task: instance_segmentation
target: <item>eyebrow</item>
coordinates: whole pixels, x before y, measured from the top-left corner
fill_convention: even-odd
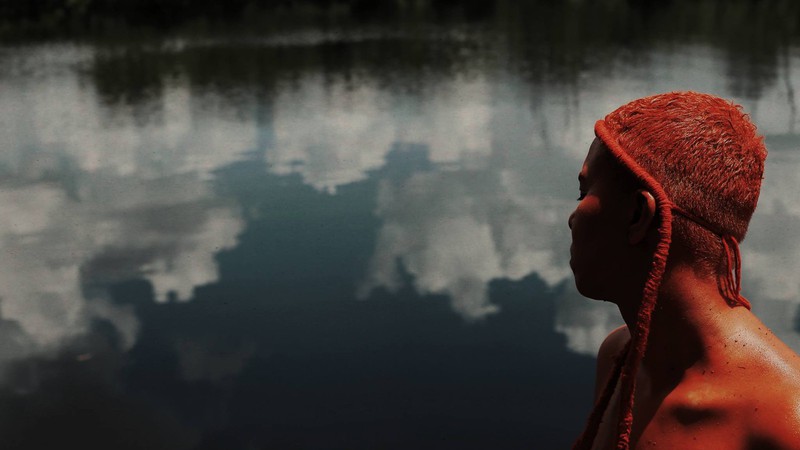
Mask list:
[[[579,173],[578,175],[578,179],[579,183],[582,183],[586,181],[586,177],[582,174]]]

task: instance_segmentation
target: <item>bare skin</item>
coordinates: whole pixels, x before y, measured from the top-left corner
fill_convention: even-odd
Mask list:
[[[631,449],[683,449],[800,450],[800,357],[777,338],[758,318],[745,308],[728,306],[718,289],[717,278],[698,269],[680,242],[673,242],[656,309],[653,314],[647,350],[638,373],[631,444]],[[581,201],[569,220],[573,240],[571,264],[579,291],[587,297],[611,301],[617,304],[627,325],[612,332],[601,346],[598,357],[596,395],[600,393],[610,377],[615,359],[630,338],[628,327],[634,324],[652,250],[657,242],[655,201],[648,191],[625,192],[613,176],[613,163],[602,143],[594,140],[581,171]],[[615,448],[620,385],[617,386],[592,448],[600,450]]]

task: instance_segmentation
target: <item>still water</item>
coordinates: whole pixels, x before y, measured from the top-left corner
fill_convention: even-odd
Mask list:
[[[67,442],[87,448],[213,449],[566,448],[580,430],[591,403],[595,351],[606,332],[622,323],[614,307],[578,296],[568,266],[569,235],[566,221],[578,195],[576,176],[593,135],[593,122],[623,102],[652,93],[688,89],[712,92],[741,102],[765,135],[770,152],[760,204],[743,247],[745,293],[759,316],[795,349],[799,350],[800,199],[795,190],[800,177],[795,86],[800,86],[800,51],[790,46],[772,59],[741,62],[711,42],[650,43],[639,49],[613,45],[548,59],[549,46],[521,52],[511,38],[464,26],[399,32],[299,32],[261,38],[177,38],[133,44],[43,43],[0,47],[0,388],[0,436],[6,448],[47,448]]]

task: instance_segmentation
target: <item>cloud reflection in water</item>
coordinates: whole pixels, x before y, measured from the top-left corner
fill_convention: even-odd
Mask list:
[[[126,350],[135,343],[139,324],[130,306],[109,302],[102,286],[139,276],[152,284],[158,301],[189,300],[195,287],[218,280],[215,253],[235,245],[243,224],[237,205],[217,197],[209,184],[214,169],[237,159],[254,145],[255,129],[252,123],[227,121],[210,111],[206,114],[193,110],[186,87],[172,88],[163,100],[164,119],[143,125],[131,122],[131,115],[110,120],[91,88],[81,85],[73,71],[55,70],[53,66],[65,64],[54,54],[71,54],[73,65],[92,55],[84,50],[68,47],[61,49],[42,48],[24,54],[23,59],[39,61],[44,65],[35,69],[52,77],[41,90],[41,80],[17,77],[2,81],[9,88],[0,90],[0,123],[5,147],[11,150],[0,155],[0,207],[5,212],[0,218],[0,270],[0,329],[15,334],[0,359],[15,359],[52,350],[88,331],[93,320],[102,319],[114,325]],[[18,66],[26,67],[26,61],[17,61]]]
[[[356,83],[305,75],[271,99],[269,122],[258,125],[248,118],[228,118],[213,107],[221,98],[203,103],[179,77],[164,83],[162,95],[151,99],[134,114],[108,114],[108,110],[125,111],[128,105],[104,106],[91,86],[82,85],[70,70],[54,70],[49,90],[39,90],[37,82],[14,78],[2,92],[0,122],[4,129],[3,179],[0,200],[8,212],[0,221],[3,250],[15,258],[4,261],[0,276],[7,278],[0,308],[4,320],[16,323],[20,346],[46,347],[85,329],[91,317],[102,317],[116,325],[128,346],[135,341],[137,324],[131,312],[106,301],[90,287],[138,276],[152,283],[157,300],[189,300],[195,287],[217,280],[215,253],[234,246],[243,225],[238,206],[218,197],[207,184],[215,169],[241,158],[242,152],[259,148],[257,127],[266,128],[273,141],[265,155],[269,170],[275,174],[300,173],[305,183],[332,194],[342,186],[378,177],[377,216],[382,222],[368,270],[358,288],[361,298],[377,288],[399,289],[402,271],[411,275],[418,293],[448,293],[455,312],[471,321],[498,311],[488,300],[487,285],[493,279],[520,279],[534,271],[551,286],[571,282],[567,261],[569,238],[566,222],[576,187],[575,176],[591,139],[592,122],[613,107],[635,97],[673,89],[695,88],[725,94],[724,78],[704,47],[680,55],[665,55],[624,73],[594,73],[576,86],[538,86],[501,73],[466,76],[424,86],[422,93],[395,92],[367,78]],[[797,303],[800,287],[792,281],[798,253],[791,243],[800,214],[787,179],[794,179],[796,161],[773,154],[768,167],[761,204],[744,247],[745,291],[767,318],[773,306]],[[602,336],[616,324],[613,309],[582,300],[568,288],[559,307],[556,328],[566,334],[571,349],[592,354]],[[763,99],[743,102],[766,135],[782,134],[791,147],[799,140],[786,133],[786,104],[776,102],[783,86],[766,86]],[[380,173],[392,151],[402,160],[414,151],[423,151],[429,169],[390,176]],[[26,57],[61,67],[64,59],[35,53]],[[76,50],[77,65],[92,56],[84,50]],[[792,324],[782,324],[785,336],[795,336]]]

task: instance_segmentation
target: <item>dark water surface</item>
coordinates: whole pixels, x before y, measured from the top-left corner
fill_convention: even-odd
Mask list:
[[[566,221],[578,192],[576,176],[593,134],[593,122],[621,103],[647,94],[680,89],[707,91],[742,102],[766,137],[770,155],[759,208],[743,247],[745,293],[762,319],[795,349],[800,349],[797,306],[800,301],[800,201],[794,189],[800,177],[795,86],[800,80],[798,47],[764,32],[764,41],[721,42],[706,35],[662,35],[662,22],[652,22],[634,38],[612,27],[584,27],[588,20],[525,24],[509,13],[500,32],[492,22],[394,29],[302,30],[282,34],[168,38],[123,43],[43,43],[0,46],[0,317],[0,437],[4,448],[40,449],[69,443],[82,448],[257,449],[566,448],[580,430],[591,403],[595,352],[606,332],[622,322],[613,307],[581,298],[574,290],[568,264],[569,235]]]

